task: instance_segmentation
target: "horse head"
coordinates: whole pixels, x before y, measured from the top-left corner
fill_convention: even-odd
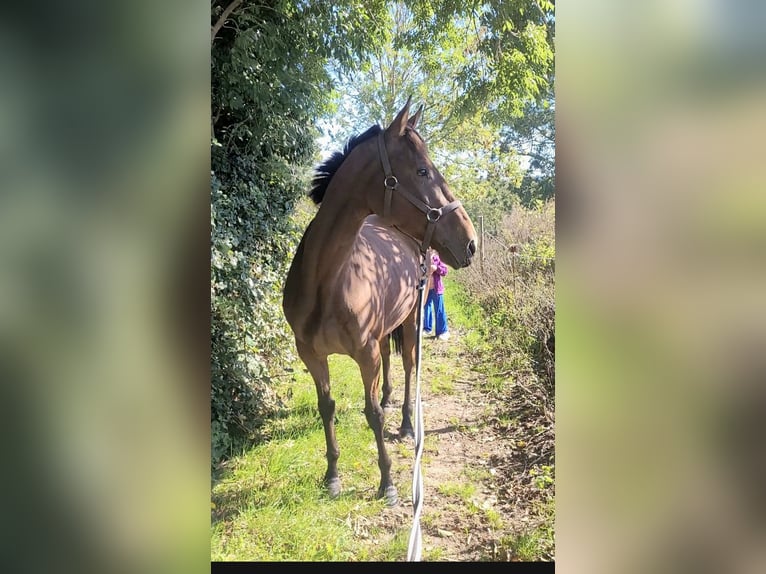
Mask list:
[[[476,250],[476,231],[467,213],[455,196],[442,175],[430,159],[426,144],[416,129],[422,114],[422,106],[413,116],[409,115],[411,98],[407,102],[387,128],[378,135],[378,149],[384,172],[383,191],[373,210],[401,230],[421,242],[421,252],[432,246],[439,251],[444,262],[454,268],[468,267]]]

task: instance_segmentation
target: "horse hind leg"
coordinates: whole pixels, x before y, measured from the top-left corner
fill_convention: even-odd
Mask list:
[[[377,445],[378,455],[378,464],[381,474],[381,481],[377,494],[377,498],[384,498],[388,506],[395,506],[398,502],[398,494],[391,477],[391,459],[387,452],[384,440],[384,432],[385,412],[378,402],[378,388],[380,376],[381,359],[380,346],[378,340],[372,340],[361,352],[354,357],[360,368],[365,390],[365,407],[364,412],[368,423],[373,431]]]
[[[403,352],[403,325],[400,325],[385,338],[380,346],[380,350],[382,365],[383,380],[382,391],[381,407],[387,409],[393,406],[392,396],[393,386],[391,382],[390,367],[391,345],[393,345],[395,353],[401,355]]]
[[[382,376],[383,380],[382,389],[382,396],[380,404],[382,409],[389,409],[392,405],[392,401],[391,397],[392,393],[392,385],[390,377],[390,346],[391,342],[390,336],[384,338],[382,343],[380,346],[380,351],[382,367]]]
[[[335,410],[335,402],[332,398],[330,391],[329,368],[326,356],[318,356],[307,346],[297,343],[296,345],[299,355],[314,379],[318,400],[318,407],[323,423],[326,441],[327,470],[324,479],[324,483],[331,498],[335,498],[340,494],[341,486],[338,475],[337,464],[340,453],[336,437],[334,424]]]
[[[405,380],[404,396],[402,406],[402,422],[399,433],[400,438],[410,437],[414,439],[414,431],[411,416],[411,378],[416,359],[417,331],[416,318],[414,312],[402,326],[402,357]]]

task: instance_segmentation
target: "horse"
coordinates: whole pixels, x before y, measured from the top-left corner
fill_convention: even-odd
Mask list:
[[[419,281],[426,275],[425,254],[431,244],[441,253],[443,262],[455,269],[469,266],[476,249],[477,235],[469,216],[429,157],[426,144],[416,129],[423,107],[410,117],[411,96],[386,129],[377,124],[348,140],[342,152],[336,152],[317,168],[309,195],[319,207],[303,235],[290,266],[283,290],[282,310],[295,338],[297,353],[314,379],[326,442],[327,469],[323,483],[332,499],[342,491],[337,465],[340,454],[334,428],[335,402],[332,398],[327,356],[334,354],[347,354],[358,364],[364,386],[364,414],[376,440],[381,478],[376,497],[394,507],[399,498],[391,477],[391,461],[384,442],[384,408],[390,404],[391,386],[388,376],[389,337],[397,329],[405,373],[405,389],[400,436],[413,436],[410,414],[410,374],[415,361]],[[385,369],[382,401],[378,402],[381,363]]]

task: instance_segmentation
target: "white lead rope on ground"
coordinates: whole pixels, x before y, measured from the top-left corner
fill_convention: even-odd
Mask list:
[[[425,280],[422,280],[419,288],[417,320],[418,324],[416,352],[415,419],[414,425],[415,441],[415,460],[413,470],[412,492],[413,510],[413,524],[409,539],[407,561],[420,561],[422,554],[422,538],[420,520],[423,498],[423,478],[421,466],[424,438],[423,413],[420,388],[421,356],[421,349],[423,322],[423,299]]]

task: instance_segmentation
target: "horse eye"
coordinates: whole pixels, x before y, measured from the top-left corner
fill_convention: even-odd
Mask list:
[[[428,174],[428,170],[424,168],[419,168],[421,169],[417,169],[417,174],[420,176],[427,176]]]

